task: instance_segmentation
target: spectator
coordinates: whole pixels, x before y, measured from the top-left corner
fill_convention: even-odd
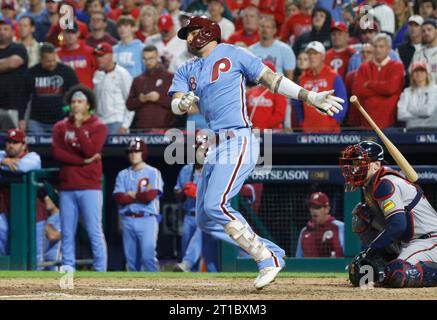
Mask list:
[[[285,117],[286,108],[287,104],[287,100],[285,96],[272,92],[261,85],[259,85],[249,89],[247,92],[247,99],[248,113],[254,128],[265,129],[271,129],[282,128]],[[272,62],[264,60],[264,64],[268,66],[273,72],[277,72]]]
[[[333,47],[327,51],[326,55],[326,59],[325,63],[329,65],[345,80],[346,76],[346,72],[349,61],[351,57],[356,51],[356,50],[349,46],[348,47],[349,35],[348,30],[346,26],[343,22],[336,22],[331,29],[331,39]]]
[[[90,26],[90,32],[86,39],[86,44],[93,48],[97,47],[100,44],[104,42],[108,43],[112,46],[116,44],[117,40],[110,35],[110,34],[105,31],[107,27],[107,20],[106,15],[102,12],[95,12],[91,14],[90,19],[89,28]]]
[[[432,77],[434,83],[437,83],[437,20],[433,19],[429,19],[424,21],[422,25],[422,32],[423,46],[421,50],[415,52],[414,57],[413,55],[412,63],[421,62],[425,62],[429,66]]]
[[[126,102],[133,79],[128,71],[113,61],[112,45],[104,42],[94,49],[94,53],[96,57],[99,70],[94,75],[93,80],[97,106],[96,113],[103,123],[107,125],[109,134],[124,134],[128,132],[134,116],[134,112],[129,111],[126,106]]]
[[[105,5],[105,0],[87,0],[86,4],[85,5],[85,13],[88,15],[88,21],[93,13],[100,12],[105,13]],[[107,18],[106,14],[105,14],[106,20],[106,30],[105,30],[109,35],[118,40],[120,39],[120,38],[118,34],[117,27],[116,23],[112,20]]]
[[[311,107],[304,104],[302,109],[302,103],[298,101],[295,105],[298,112],[302,110],[301,121],[300,125],[304,132],[321,132],[336,133],[340,132],[340,125],[348,110],[347,97],[346,91],[343,80],[334,70],[324,63],[326,54],[324,46],[319,42],[311,42],[305,50],[308,54],[309,60],[309,67],[307,71],[303,73],[299,79],[299,83],[304,89],[320,92],[322,91],[333,90],[337,96],[345,100],[342,111],[332,117],[327,117]]]
[[[146,46],[151,45],[156,47],[162,60],[164,66],[167,70],[171,63],[173,58],[183,52],[186,48],[186,43],[182,40],[177,37],[174,27],[173,19],[170,14],[166,14],[160,16],[158,20],[158,27],[159,33],[148,38],[145,43]]]
[[[13,42],[13,25],[11,20],[7,18],[0,18],[0,129],[7,129],[19,127],[22,128],[24,124],[24,116],[26,104],[26,100],[24,94],[24,79],[28,63],[28,58],[26,48],[21,44]]]
[[[429,67],[424,63],[417,63],[412,65],[410,78],[411,80],[411,86],[405,89],[404,90],[397,105],[397,119],[401,121],[406,121],[406,129],[417,129],[421,130],[426,129],[437,129],[437,85],[432,82],[431,75],[429,71]]]
[[[287,78],[292,79],[294,70],[295,69],[296,59],[294,54],[290,47],[281,41],[275,39],[276,30],[276,21],[270,16],[263,16],[260,23],[260,41],[248,48],[254,54],[264,60],[268,60],[274,63],[276,69],[279,73],[284,74]]]
[[[8,130],[6,138],[6,146],[4,151],[0,151],[0,171],[5,171],[19,173],[25,173],[33,170],[37,170],[41,168],[41,160],[39,155],[34,152],[29,152],[27,143],[26,142],[26,136],[24,131],[16,128]],[[9,236],[9,231],[8,216],[10,213],[10,190],[9,186],[2,186],[0,189],[0,256],[8,254]]]
[[[355,77],[352,93],[357,95],[365,109],[375,122],[379,128],[387,128],[395,124],[396,116],[396,107],[404,85],[404,71],[403,64],[397,61],[392,60],[389,55],[391,48],[391,38],[386,34],[380,33],[374,38],[373,43],[375,50],[374,59],[361,65]],[[362,119],[361,125],[366,128],[370,127],[366,120]]]
[[[405,26],[406,26],[411,15],[412,10],[409,4],[409,0],[394,0],[393,2],[392,9],[395,16],[395,32],[397,33]]]
[[[346,4],[350,1],[348,0],[343,0],[339,2],[340,1],[334,0],[317,0],[317,2],[316,6],[322,8],[329,11],[333,21],[338,22],[344,22],[343,16],[344,6]]]
[[[35,39],[39,42],[44,42],[48,34],[49,30],[52,25],[57,23],[59,19],[59,11],[60,3],[54,0],[45,0],[45,7],[42,12],[39,18],[34,17],[36,26],[34,35]],[[40,3],[40,0],[31,0],[31,3],[36,2]]]
[[[281,30],[281,28],[285,21],[285,0],[278,0],[258,1],[249,0],[250,3],[258,3],[258,8],[261,14],[264,15],[269,15],[274,17],[277,27],[278,30]]]
[[[228,19],[223,17],[224,10],[225,4],[225,0],[207,0],[208,4],[208,13],[212,21],[216,22],[220,26],[221,32],[221,36],[223,41],[227,41],[230,35],[235,32],[235,27],[233,23]]]
[[[296,14],[300,11],[299,6],[300,5],[298,0],[287,0],[285,4],[285,16],[288,17],[292,16],[292,15]]]
[[[408,39],[397,48],[397,52],[401,60],[404,65],[404,70],[408,70],[414,54],[422,49],[422,33],[421,26],[424,21],[422,17],[418,15],[414,15],[409,18],[408,23]],[[407,86],[409,83],[409,77],[407,73],[405,77]]]
[[[296,257],[300,258],[315,257],[343,257],[344,253],[344,223],[336,219],[330,213],[330,201],[327,195],[321,192],[316,192],[311,194],[308,203],[311,219],[301,231],[299,236],[296,254]]]
[[[186,11],[192,14],[193,15],[200,15],[198,16],[204,15],[208,15],[208,0],[193,0],[189,6],[188,7]],[[229,7],[225,2],[223,17],[231,21],[233,19],[231,11],[230,12]]]
[[[424,19],[435,18],[433,19],[437,18],[437,17],[435,14],[435,12],[437,8],[437,2],[434,0],[420,0],[419,3],[419,15],[423,17]]]
[[[126,69],[130,73],[133,78],[141,74],[144,70],[144,65],[142,59],[142,51],[144,47],[143,43],[139,40],[134,38],[134,34],[135,22],[133,18],[129,16],[121,16],[117,23],[118,28],[118,32],[121,39],[118,44],[114,46],[113,50],[115,58],[115,62]]]
[[[159,199],[163,192],[163,181],[159,170],[149,165],[145,162],[147,157],[147,148],[145,143],[138,138],[130,141],[127,151],[128,156],[131,166],[121,171],[117,176],[113,193],[114,198],[118,205],[118,211],[121,218],[122,231],[123,235],[123,245],[128,271],[142,271],[142,268],[150,272],[155,272],[159,271],[159,264],[156,249],[158,237],[160,209]]]
[[[107,271],[107,248],[102,226],[102,164],[101,157],[102,149],[107,137],[107,127],[91,112],[95,107],[95,100],[92,90],[82,85],[78,85],[71,88],[67,93],[65,99],[71,109],[70,117],[60,121],[54,125],[52,136],[53,140],[52,149],[53,157],[60,162],[60,198],[59,202],[61,211],[62,241],[61,247],[62,255],[62,269],[67,272],[75,270],[75,236],[80,213],[90,240],[94,261],[93,266],[95,271]]]
[[[181,5],[181,0],[168,0],[167,3],[166,7],[168,11],[168,13],[172,16],[176,31],[180,29],[181,25],[180,20],[180,16],[182,13],[181,9],[180,11]]]
[[[309,68],[309,58],[307,52],[303,51],[301,52],[300,52],[297,58],[296,73],[295,71],[293,77],[295,82],[297,83],[300,76],[301,75]]]
[[[314,8],[312,15],[312,27],[311,31],[304,33],[297,38],[293,46],[293,50],[295,54],[297,54],[306,48],[306,47],[310,42],[315,41],[321,42],[326,49],[331,48],[331,40],[330,36],[331,22],[331,18],[330,14],[327,10],[320,8]]]
[[[11,20],[13,22],[16,39],[18,35],[16,27],[16,5],[15,0],[2,0],[1,3],[1,15],[3,18],[7,18]]]
[[[391,36],[394,36],[395,32],[395,16],[393,11],[391,7],[383,3],[378,0],[364,0],[364,4],[373,8],[368,12],[368,13],[374,17],[378,20],[380,24],[380,28],[381,32],[385,32]],[[363,10],[366,11],[368,10]]]
[[[159,16],[157,10],[152,5],[146,5],[141,8],[140,15],[138,19],[138,27],[135,33],[135,37],[142,42],[144,42],[150,36],[157,34],[158,30],[157,25]]]
[[[80,33],[79,32],[78,26],[75,22],[73,29],[65,29],[63,33],[65,41],[65,45],[57,51],[58,56],[61,62],[71,67],[75,72],[80,83],[92,89],[93,85],[92,79],[94,74],[97,69],[95,58],[93,55],[93,49],[83,42],[79,40]]]
[[[26,10],[18,16],[17,20],[20,20],[23,15],[29,16],[34,20],[35,24],[38,24],[41,20],[43,16],[44,12],[44,7],[45,7],[42,0],[29,0],[28,3],[28,9]]]
[[[259,35],[258,31],[260,18],[259,11],[256,6],[250,6],[242,10],[241,16],[242,16],[243,29],[235,32],[228,38],[228,43],[237,45],[243,47],[248,47],[254,44],[259,41]]]
[[[122,0],[122,7],[120,8],[116,8],[112,10],[107,14],[108,18],[112,20],[117,21],[119,20],[121,16],[132,16],[135,21],[138,19],[140,12],[140,8],[135,6],[135,0]]]
[[[293,46],[296,39],[301,35],[312,30],[312,13],[316,5],[316,0],[300,0],[300,11],[294,15],[288,17],[284,24],[282,26],[280,34],[280,39],[284,42],[286,42]]]
[[[153,6],[154,6],[160,16],[161,15],[168,14],[168,12],[166,8],[166,0],[151,0]]]
[[[26,48],[28,56],[28,66],[29,68],[39,63],[39,53],[40,45],[35,39],[32,34],[35,32],[35,22],[31,16],[22,16],[19,20],[18,26],[20,35],[20,41]]]
[[[41,62],[28,70],[25,81],[26,85],[26,96],[30,101],[30,118],[26,127],[29,133],[36,134],[42,134],[51,132],[55,123],[64,118],[65,114],[62,108],[64,95],[70,88],[78,83],[78,79],[73,69],[66,65],[58,62],[55,48],[51,43],[46,43],[41,46],[40,52],[40,58]]]
[[[172,99],[166,94],[171,84],[173,75],[165,70],[159,61],[159,55],[156,47],[152,46],[146,46],[143,51],[143,58],[146,65],[146,71],[141,75],[135,78],[130,89],[129,96],[126,104],[128,109],[136,112],[136,122],[135,127],[142,130],[156,128],[169,128],[174,120],[170,105]]]

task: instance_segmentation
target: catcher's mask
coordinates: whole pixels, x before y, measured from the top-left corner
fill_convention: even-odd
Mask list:
[[[221,30],[219,25],[215,22],[205,16],[193,16],[186,20],[184,25],[178,32],[178,37],[183,40],[186,40],[189,32],[200,28],[200,31],[195,37],[194,36],[192,42],[188,45],[198,50],[202,48],[210,42],[216,40],[219,44],[221,40]]]

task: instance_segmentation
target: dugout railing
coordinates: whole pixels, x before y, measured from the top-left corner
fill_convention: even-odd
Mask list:
[[[232,205],[240,210],[257,233],[261,236],[273,241],[286,250],[286,264],[285,271],[304,272],[344,272],[351,259],[360,251],[360,244],[358,238],[352,231],[351,223],[352,219],[351,213],[355,205],[361,201],[362,194],[360,190],[353,192],[344,192],[344,181],[338,166],[275,166],[270,169],[256,169],[246,182],[253,185],[262,184],[262,191],[257,194],[260,198],[256,208],[240,196]],[[295,258],[297,240],[300,230],[310,218],[309,210],[305,202],[310,193],[317,191],[325,192],[330,198],[334,216],[344,222],[344,257],[304,258]],[[233,246],[223,242],[221,246],[220,261],[221,271],[231,272],[248,271],[256,271],[257,267],[254,261]],[[420,177],[419,183],[433,206],[437,209],[437,166],[414,166]]]

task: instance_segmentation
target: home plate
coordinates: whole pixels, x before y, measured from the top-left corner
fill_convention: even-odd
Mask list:
[[[138,291],[142,292],[145,291],[158,291],[161,289],[147,288],[96,288],[99,290],[103,291],[120,292]]]

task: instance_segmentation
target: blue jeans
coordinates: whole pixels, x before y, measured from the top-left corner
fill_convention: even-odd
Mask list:
[[[34,120],[29,119],[27,126],[27,132],[30,134],[34,134],[38,135],[47,133],[51,133],[53,126],[52,124],[47,124]]]
[[[113,135],[119,134],[119,130],[122,126],[122,123],[120,122],[112,122],[114,123],[110,123],[106,124],[106,125],[108,129],[108,134]]]

